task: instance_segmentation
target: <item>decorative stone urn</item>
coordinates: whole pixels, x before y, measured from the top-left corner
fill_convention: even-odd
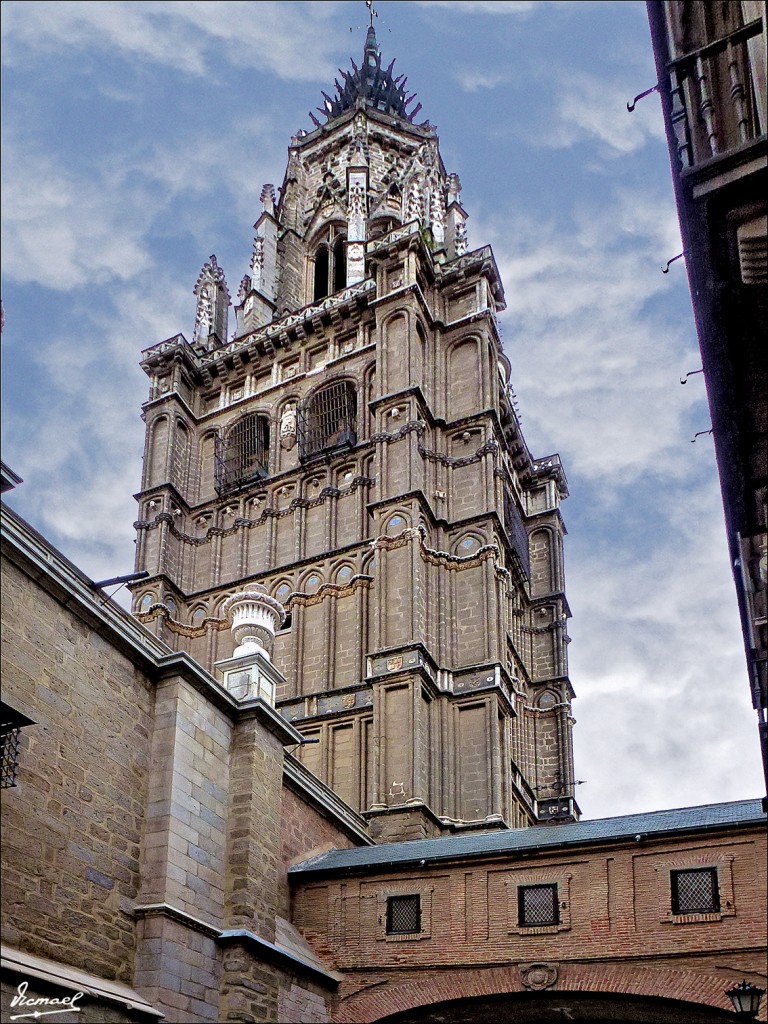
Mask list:
[[[269,595],[261,584],[254,583],[249,590],[237,593],[231,596],[223,603],[222,610],[231,623],[231,630],[238,645],[233,653],[234,658],[243,657],[260,651],[268,660],[276,632],[285,617],[285,609],[281,603]]]
[[[216,663],[216,667],[222,674],[225,686],[232,696],[240,702],[260,698],[274,707],[278,687],[286,682],[283,676],[271,662],[269,653],[277,630],[285,616],[285,610],[281,603],[269,595],[261,584],[251,584],[250,590],[237,593],[228,598],[222,606],[223,612],[231,622],[231,630],[238,645],[230,658]]]

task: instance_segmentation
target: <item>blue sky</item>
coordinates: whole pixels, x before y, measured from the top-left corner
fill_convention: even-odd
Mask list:
[[[565,505],[571,676],[577,694],[575,739],[579,802],[590,817],[760,795],[761,775],[711,440],[692,436],[710,425],[701,375],[681,387],[679,377],[700,366],[683,262],[663,276],[659,268],[681,250],[658,96],[649,96],[629,115],[625,102],[656,82],[644,2],[448,2],[378,2],[376,29],[386,63],[394,57],[439,133],[444,162],[461,176],[471,247],[492,243],[504,280],[508,305],[501,324],[528,444],[535,457],[560,452],[572,494]],[[194,312],[192,289],[202,263],[215,252],[233,291],[246,269],[262,184],[282,181],[288,143],[338,73],[362,52],[367,16],[363,2],[26,2],[3,5],[3,362],[4,460],[26,480],[9,503],[95,579],[131,571],[143,437],[140,409],[148,385],[138,366],[140,350],[180,331],[191,337]]]

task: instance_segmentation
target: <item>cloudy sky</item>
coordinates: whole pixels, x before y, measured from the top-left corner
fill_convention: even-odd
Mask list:
[[[664,275],[659,268],[681,250],[658,97],[651,95],[628,115],[625,102],[656,82],[643,2],[450,2],[379,2],[376,29],[386,63],[394,56],[439,132],[445,165],[460,174],[472,246],[492,243],[505,281],[508,308],[501,321],[526,437],[534,457],[560,452],[572,492],[566,506],[571,678],[577,693],[575,739],[579,802],[589,817],[761,795],[761,775],[711,440],[693,435],[710,427],[701,375],[680,386],[680,376],[700,367],[683,262]],[[143,439],[139,410],[148,386],[138,364],[140,350],[180,331],[191,337],[194,311],[192,291],[201,264],[214,252],[235,288],[246,269],[262,184],[282,181],[288,142],[331,86],[338,69],[361,55],[367,17],[363,2],[24,2],[3,3],[3,303],[3,458],[26,481],[10,498],[11,505],[95,579],[130,572]]]

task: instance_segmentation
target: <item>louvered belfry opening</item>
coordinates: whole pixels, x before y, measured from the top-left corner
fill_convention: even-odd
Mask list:
[[[544,884],[542,885],[522,886],[518,890],[519,927],[551,926],[559,923],[557,884]]]
[[[356,423],[356,394],[352,383],[343,381],[331,384],[317,392],[299,407],[297,418],[300,459],[306,460],[321,452],[343,446],[352,448],[357,442]]]
[[[672,872],[672,905],[673,913],[681,914],[690,913],[711,913],[719,911],[719,894],[717,878],[717,870],[713,868],[682,870]]]
[[[269,440],[269,421],[264,415],[250,414],[239,420],[225,437],[217,437],[215,444],[216,490],[219,495],[241,489],[251,483],[268,475]]]

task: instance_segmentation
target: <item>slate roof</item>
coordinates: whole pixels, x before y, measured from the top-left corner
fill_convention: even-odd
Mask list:
[[[467,834],[456,836],[330,851],[291,867],[288,872],[292,877],[390,868],[424,862],[435,862],[502,854],[524,854],[539,850],[629,839],[639,836],[645,838],[670,833],[695,832],[756,823],[765,819],[760,800],[745,800],[589,820],[556,826],[545,826]]]

